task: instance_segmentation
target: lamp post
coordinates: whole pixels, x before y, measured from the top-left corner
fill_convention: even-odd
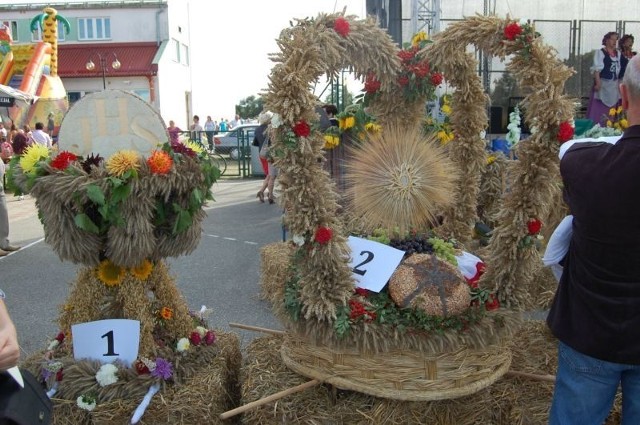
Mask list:
[[[95,55],[97,55],[101,70],[103,83],[103,90],[106,89],[106,75],[109,65],[114,70],[120,70],[121,64],[117,58],[116,54],[113,52],[104,55],[100,53],[96,52],[90,56],[88,61],[85,66],[87,70],[92,71],[96,69],[96,65],[92,59]],[[109,64],[107,63],[107,59],[112,57],[113,61]]]

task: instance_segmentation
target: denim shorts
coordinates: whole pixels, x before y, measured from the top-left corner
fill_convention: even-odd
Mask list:
[[[559,341],[558,352],[558,367],[552,405],[549,420],[549,425],[602,425],[610,412],[619,386],[621,385],[623,398],[622,419],[622,425],[640,425],[640,365],[628,365],[609,362],[593,358],[577,351]]]

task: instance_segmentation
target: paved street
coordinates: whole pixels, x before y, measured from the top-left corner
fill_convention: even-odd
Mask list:
[[[199,309],[203,304],[214,310],[209,323],[215,328],[229,330],[228,323],[234,322],[280,329],[280,325],[273,316],[267,303],[258,299],[259,288],[260,246],[282,239],[280,210],[277,205],[261,204],[254,197],[262,182],[257,179],[225,180],[214,185],[213,192],[216,200],[207,207],[208,216],[204,221],[202,238],[198,247],[191,255],[169,259],[169,263],[178,285],[191,309]],[[34,199],[29,196],[22,200],[9,195],[7,201],[10,219],[10,238],[12,243],[22,245],[23,249],[0,259],[0,287],[7,293],[7,303],[18,330],[23,356],[46,347],[48,340],[58,332],[56,321],[59,306],[63,304],[79,267],[69,262],[62,262],[44,241],[43,229],[38,219]],[[234,329],[244,344],[260,334]]]

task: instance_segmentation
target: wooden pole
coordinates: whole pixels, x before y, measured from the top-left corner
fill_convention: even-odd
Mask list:
[[[523,372],[509,370],[506,374],[508,376],[525,378],[542,381],[549,382],[555,382],[556,378],[555,375],[541,375]]]
[[[279,392],[261,399],[251,402],[247,404],[223,413],[218,416],[222,421],[236,415],[255,408],[273,401],[283,398],[288,395],[296,393],[317,385],[321,383],[319,380],[315,379],[299,385]]]
[[[284,335],[285,331],[276,330],[260,327],[248,325],[246,325],[238,323],[229,323],[229,326],[233,328],[237,328],[254,331],[271,334],[276,335]]]

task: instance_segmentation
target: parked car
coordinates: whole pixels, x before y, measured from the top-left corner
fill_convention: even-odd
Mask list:
[[[249,152],[254,136],[256,128],[260,125],[257,124],[243,124],[225,133],[221,133],[215,136],[214,137],[215,150],[219,153],[224,154],[229,154],[232,159],[238,159],[240,151],[239,149],[244,148],[244,152]]]

